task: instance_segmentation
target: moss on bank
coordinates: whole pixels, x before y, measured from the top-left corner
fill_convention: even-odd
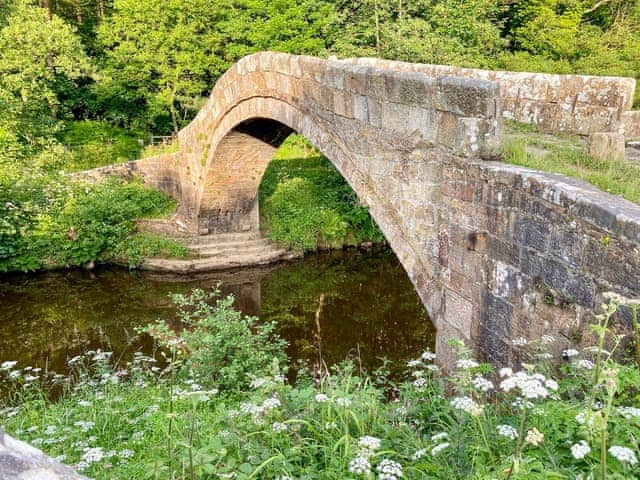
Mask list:
[[[345,245],[355,245],[364,241],[381,242],[385,239],[365,206],[361,205],[355,193],[332,164],[316,150],[301,136],[291,135],[281,147],[267,169],[260,187],[261,223],[263,229],[272,240],[292,248],[306,251],[327,248],[339,248]]]

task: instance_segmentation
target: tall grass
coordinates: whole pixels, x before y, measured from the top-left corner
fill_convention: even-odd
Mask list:
[[[587,155],[582,149],[567,145],[543,144],[545,150],[534,154],[528,147],[540,145],[534,138],[530,139],[525,137],[511,139],[505,142],[502,148],[502,160],[509,163],[548,172],[563,174],[586,181],[606,192],[615,195],[620,195],[631,202],[640,203],[640,166],[621,160],[598,160]]]

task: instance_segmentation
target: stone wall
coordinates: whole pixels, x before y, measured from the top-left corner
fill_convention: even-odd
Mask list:
[[[77,173],[74,175],[98,181],[106,177],[114,177],[129,180],[138,177],[142,179],[146,185],[164,192],[173,197],[179,199],[181,196],[181,174],[180,159],[178,154],[173,153],[171,154],[165,154],[120,164],[109,165]]]
[[[554,132],[562,131],[584,135],[600,132],[613,132],[624,133],[625,126],[629,133],[632,129],[627,123],[632,124],[636,134],[640,129],[640,118],[635,111],[623,121],[623,117],[632,107],[636,83],[634,78],[550,74],[481,70],[439,65],[417,64],[369,58],[359,58],[344,60],[357,65],[398,71],[423,73],[431,77],[449,76],[482,79],[499,83],[503,118],[523,123],[536,125],[547,131]]]
[[[470,332],[471,342],[486,359],[498,364],[508,363],[514,353],[511,342],[515,338],[540,339],[545,333],[559,336],[558,348],[566,347],[581,338],[587,343],[592,340],[585,327],[594,321],[594,314],[606,300],[603,294],[612,291],[633,298],[640,298],[640,207],[624,200],[604,193],[580,181],[495,162],[459,161],[445,165],[443,174],[440,234],[441,280],[446,290],[444,317],[457,319],[460,329]],[[623,309],[618,327],[627,333],[631,330],[629,312]],[[450,337],[454,332],[439,332],[440,339]]]
[[[631,111],[625,113],[623,119],[624,124],[625,128],[624,133],[626,138],[634,140],[640,140],[640,111]]]

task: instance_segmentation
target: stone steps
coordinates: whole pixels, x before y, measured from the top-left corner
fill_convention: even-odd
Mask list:
[[[180,238],[180,242],[189,246],[212,244],[213,243],[220,244],[224,243],[245,242],[256,240],[266,240],[262,237],[261,237],[259,232],[243,232],[241,233],[227,233],[203,235],[190,237]]]
[[[142,262],[139,269],[171,273],[183,273],[183,274],[236,268],[263,265],[298,258],[300,254],[283,249],[269,249],[269,251],[260,253],[239,254],[223,257],[211,256],[188,260],[166,259],[147,259]]]
[[[275,245],[268,239],[260,237],[259,233],[248,232],[246,233],[231,233],[197,236],[179,239],[180,243],[184,244],[195,258],[187,259],[170,259],[152,258],[144,260],[140,266],[142,270],[182,274],[230,269],[262,265],[297,258],[301,255]]]

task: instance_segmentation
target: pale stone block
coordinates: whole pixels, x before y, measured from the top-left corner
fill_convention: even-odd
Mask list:
[[[600,160],[624,160],[625,154],[625,139],[623,134],[619,133],[594,133],[589,138],[587,152],[590,156]]]

